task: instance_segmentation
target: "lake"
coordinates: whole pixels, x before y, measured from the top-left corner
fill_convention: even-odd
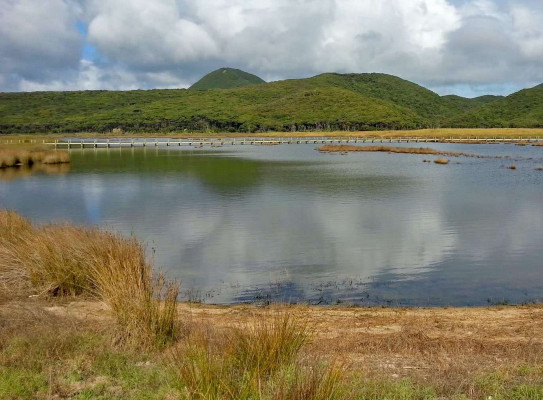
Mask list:
[[[36,222],[70,221],[79,224],[102,226],[137,236],[146,243],[147,251],[156,266],[182,282],[182,299],[223,304],[276,301],[333,304],[412,306],[466,306],[543,301],[543,172],[535,169],[543,163],[543,147],[501,145],[431,144],[432,148],[508,158],[452,158],[449,166],[422,162],[433,156],[379,153],[321,154],[310,144],[267,146],[226,146],[219,148],[140,148],[71,150],[72,164],[31,174],[2,171],[0,185],[0,206],[18,211]],[[422,146],[418,144],[392,144],[396,146]],[[514,162],[516,170],[506,168]]]

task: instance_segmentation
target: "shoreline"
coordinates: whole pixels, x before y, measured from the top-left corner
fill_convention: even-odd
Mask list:
[[[306,322],[311,327],[312,337],[305,351],[305,355],[317,355],[326,360],[339,359],[349,364],[350,368],[381,376],[390,376],[391,369],[401,377],[413,377],[417,379],[426,376],[446,358],[451,364],[468,362],[466,358],[473,358],[465,368],[475,371],[503,368],[507,366],[529,362],[531,356],[543,356],[543,305],[415,308],[316,306],[273,304],[267,306],[245,305],[205,305],[197,303],[178,302],[176,317],[183,325],[194,327],[204,327],[222,332],[234,329],[245,329],[273,319],[277,315],[287,313]],[[115,323],[113,313],[105,303],[86,299],[75,299],[45,300],[31,298],[0,303],[0,311],[20,307],[30,307],[34,313],[45,312],[69,321],[101,326]]]
[[[221,132],[127,132],[115,133],[111,132],[105,133],[91,132],[27,134],[10,134],[0,133],[0,144],[15,140],[27,141],[37,143],[45,138],[49,139],[70,137],[77,138],[142,138],[146,137],[197,138],[252,138],[256,137],[269,138],[275,138],[297,137],[302,138],[311,137],[375,138],[418,138],[452,140],[455,144],[454,139],[468,138],[473,139],[513,139],[521,142],[525,139],[532,138],[543,138],[543,129],[539,128],[490,128],[486,129],[478,128],[444,128],[442,129],[401,130],[367,131],[315,131],[293,132],[259,132],[243,133]],[[475,141],[470,144],[479,144]]]
[[[40,398],[86,398],[213,399],[217,398],[286,399],[395,399],[410,400],[449,399],[543,399],[543,305],[414,308],[287,305],[209,305],[176,301],[180,285],[155,273],[153,264],[147,263],[141,241],[104,230],[67,225],[32,225],[30,221],[12,212],[2,211],[0,215],[1,247],[0,269],[0,397],[29,399]],[[276,397],[277,388],[285,388],[298,396]],[[217,396],[208,396],[210,386],[217,388]],[[321,396],[304,394],[306,389],[311,393],[328,393]]]
[[[315,369],[326,377],[335,372],[338,380],[332,382],[334,397],[294,397],[298,399],[381,399],[428,400],[432,399],[477,400],[497,399],[534,400],[543,393],[543,305],[463,308],[366,308],[335,306],[272,305],[268,306],[240,305],[224,306],[177,302],[176,319],[181,326],[182,337],[165,348],[143,347],[119,343],[115,312],[102,301],[85,298],[60,298],[24,297],[7,299],[0,296],[0,321],[5,329],[0,334],[0,392],[11,398],[48,398],[52,395],[61,398],[158,398],[178,399],[205,398],[206,382],[195,381],[182,372],[187,363],[194,368],[213,368],[213,362],[227,362],[224,355],[225,349],[251,333],[270,328],[285,315],[308,332],[307,340],[296,357],[294,366],[301,375]],[[192,358],[191,348],[209,352],[205,359]],[[271,393],[261,398],[273,400],[273,379],[283,379],[281,373],[272,379]],[[308,382],[322,388],[323,381],[311,381],[310,374]],[[210,384],[218,379],[215,372],[208,377]],[[196,391],[196,397],[187,394],[188,387]],[[259,346],[267,336],[261,336],[254,345]],[[231,387],[238,388],[237,379]]]

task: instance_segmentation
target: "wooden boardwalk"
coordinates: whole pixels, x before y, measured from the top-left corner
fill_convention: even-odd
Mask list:
[[[431,138],[427,137],[393,137],[389,138],[377,137],[364,137],[360,138],[354,137],[293,137],[289,138],[279,137],[275,138],[261,137],[245,138],[182,138],[178,139],[152,138],[138,138],[84,139],[28,140],[24,142],[52,146],[59,149],[84,148],[108,148],[131,147],[142,147],[181,146],[198,148],[206,146],[213,147],[221,147],[227,145],[270,145],[293,144],[331,144],[354,143],[543,143],[543,138],[538,137],[528,138],[479,138],[475,137],[463,138],[452,137],[448,138],[438,137]],[[17,140],[8,140],[3,143],[17,143]],[[18,143],[23,143],[20,139]]]

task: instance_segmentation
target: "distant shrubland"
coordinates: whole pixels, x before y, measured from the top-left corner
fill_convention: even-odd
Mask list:
[[[0,93],[0,133],[107,132],[119,129],[125,132],[181,132],[186,131],[209,132],[322,131],[405,130],[445,127],[481,128],[500,127],[543,127],[543,87],[527,89],[506,97],[486,96],[470,99],[457,96],[441,96],[417,84],[387,74],[322,74],[311,78],[261,83],[259,78],[239,70],[221,69],[208,75],[190,89],[117,91],[44,92],[22,93]]]

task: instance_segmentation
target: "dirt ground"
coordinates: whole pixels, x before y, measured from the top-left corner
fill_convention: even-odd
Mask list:
[[[288,311],[305,320],[312,327],[313,335],[305,353],[344,362],[356,369],[371,373],[402,376],[448,374],[453,367],[463,373],[491,370],[519,365],[539,363],[543,358],[543,306],[503,306],[483,308],[355,308],[300,306],[274,306],[262,307],[246,305],[222,306],[180,303],[178,309],[180,319],[186,324],[209,325],[216,329],[225,329],[253,324],[271,317],[275,314]],[[106,307],[98,302],[77,302],[47,307],[47,311],[57,314],[87,320],[102,320],[109,315]]]
[[[225,330],[247,326],[269,320],[279,313],[289,312],[307,322],[313,333],[310,341],[303,351],[303,357],[316,358],[342,364],[353,373],[368,379],[397,379],[408,378],[419,384],[428,385],[443,393],[465,393],[471,398],[481,398],[482,391],[492,379],[499,379],[500,384],[539,382],[543,372],[543,305],[525,306],[497,306],[485,308],[364,308],[273,305],[264,307],[251,305],[219,306],[187,303],[180,303],[178,307],[179,320],[188,328]],[[114,321],[106,305],[98,302],[61,300],[49,302],[31,298],[26,300],[21,299],[0,303],[0,312],[5,315],[28,315],[30,309],[36,314],[54,315],[83,326],[107,326]]]

